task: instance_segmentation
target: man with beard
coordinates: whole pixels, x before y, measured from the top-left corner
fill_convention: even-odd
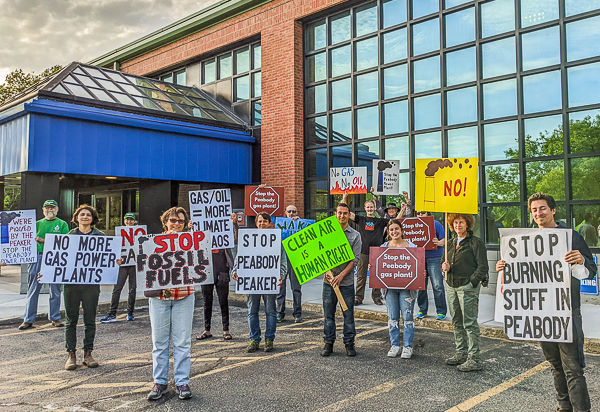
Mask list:
[[[46,234],[67,234],[69,230],[67,223],[56,217],[59,209],[57,202],[53,200],[48,200],[44,202],[42,210],[45,218],[36,221],[37,262],[29,264],[28,275],[28,287],[26,307],[23,322],[17,329],[22,330],[31,328],[36,319],[39,295],[42,286],[37,279],[41,266],[45,238]],[[49,284],[50,291],[49,304],[49,319],[54,327],[61,327],[65,325],[61,321],[60,308],[61,284]]]

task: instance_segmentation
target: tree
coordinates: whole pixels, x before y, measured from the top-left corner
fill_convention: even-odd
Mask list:
[[[24,73],[22,69],[15,70],[9,74],[7,76],[4,83],[0,87],[0,106],[40,81],[62,69],[61,65],[56,65],[45,70],[39,74],[35,74],[35,72],[28,73]]]

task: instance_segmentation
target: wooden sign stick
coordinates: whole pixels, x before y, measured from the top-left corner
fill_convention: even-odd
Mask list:
[[[338,286],[334,287],[333,286],[334,292],[335,292],[341,307],[343,311],[347,311],[349,309],[348,308],[342,295],[340,290]],[[333,272],[330,270],[326,272],[325,276],[328,281],[329,281],[330,283],[334,276]]]

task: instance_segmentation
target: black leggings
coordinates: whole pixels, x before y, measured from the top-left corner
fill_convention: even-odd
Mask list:
[[[229,331],[229,307],[228,303],[229,283],[219,285],[219,284],[216,285],[216,290],[222,315],[223,331]],[[205,330],[210,331],[211,329],[211,324],[213,300],[213,292],[215,285],[211,284],[201,286],[204,303],[204,316]]]

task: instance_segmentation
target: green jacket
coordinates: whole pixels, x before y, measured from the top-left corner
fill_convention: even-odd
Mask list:
[[[483,241],[477,237],[473,236],[472,232],[468,232],[467,237],[460,242],[458,249],[456,247],[457,237],[455,233],[449,240],[448,247],[448,260],[450,267],[447,277],[447,282],[449,286],[455,288],[463,286],[470,282],[476,288],[479,283],[485,279],[489,269],[487,258],[487,250]],[[444,262],[444,255],[440,260]]]

